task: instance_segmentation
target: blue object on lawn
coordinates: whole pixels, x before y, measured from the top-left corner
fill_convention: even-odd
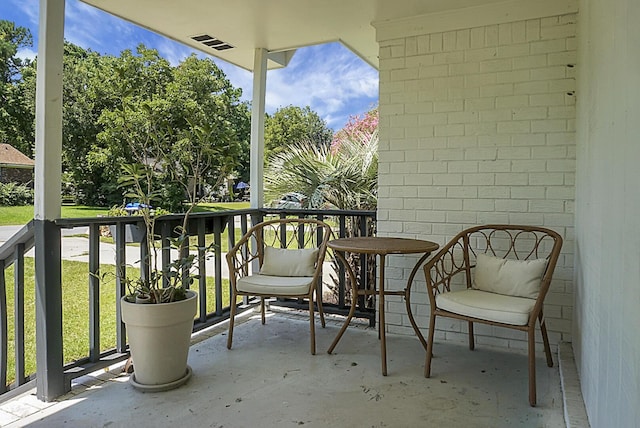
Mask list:
[[[124,209],[130,214],[131,214],[144,208],[151,208],[150,206],[137,202],[132,202],[127,204],[126,204]]]

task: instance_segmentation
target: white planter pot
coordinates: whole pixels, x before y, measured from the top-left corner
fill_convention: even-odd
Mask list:
[[[175,302],[162,304],[139,304],[127,302],[123,297],[121,303],[122,319],[126,326],[129,345],[134,367],[134,372],[130,380],[133,386],[141,390],[158,391],[172,389],[185,383],[191,377],[191,370],[187,365],[187,360],[194,318],[197,308],[197,294],[193,291],[187,291],[187,299]]]

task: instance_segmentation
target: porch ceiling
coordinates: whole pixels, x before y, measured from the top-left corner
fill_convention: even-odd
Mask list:
[[[502,0],[355,0],[244,0],[226,1],[178,0],[80,0],[100,9],[211,55],[251,71],[254,65],[254,49],[263,47],[272,53],[288,52],[288,54],[272,55],[268,63],[269,69],[286,66],[296,48],[329,42],[340,41],[374,67],[378,66],[378,47],[375,37],[375,30],[371,23],[498,2]],[[196,41],[191,38],[204,34],[212,36],[234,48],[219,50]]]

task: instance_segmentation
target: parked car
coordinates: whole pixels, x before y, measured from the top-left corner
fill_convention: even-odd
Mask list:
[[[306,205],[306,201],[307,197],[305,195],[295,192],[290,192],[283,195],[281,199],[275,203],[275,207],[282,209],[301,209]]]

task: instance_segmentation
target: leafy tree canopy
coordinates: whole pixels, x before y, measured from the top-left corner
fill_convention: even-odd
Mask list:
[[[16,26],[13,22],[5,20],[0,20],[0,83],[10,83],[19,73],[25,61],[15,56],[18,50],[22,47],[32,46],[33,39],[31,33],[27,28]]]
[[[265,158],[284,151],[290,146],[302,142],[308,142],[318,147],[329,144],[331,141],[333,134],[332,130],[327,127],[326,122],[322,119],[308,106],[303,108],[291,105],[278,110],[272,115],[267,115],[265,122]]]
[[[156,185],[160,190],[159,204],[173,211],[179,210],[182,199],[187,197],[194,181],[199,192],[215,187],[237,168],[242,150],[248,143],[250,125],[247,104],[240,101],[241,91],[233,86],[211,59],[199,59],[194,54],[173,68],[157,52],[140,45],[135,55],[126,50],[113,66],[117,82],[114,89],[117,101],[113,106],[103,109],[98,121],[104,128],[97,136],[98,146],[106,152],[102,159],[119,159],[118,165],[102,165],[105,169],[132,162],[140,162],[146,165],[155,164],[158,169]]]
[[[16,57],[18,50],[22,47],[32,46],[32,37],[30,31],[26,28],[17,26],[12,22],[0,19],[0,143],[10,144],[27,155],[32,156],[32,145],[31,132],[32,126],[29,100],[24,96],[23,89],[15,81],[19,81],[25,67],[29,67],[30,61]]]
[[[379,115],[378,108],[374,107],[363,115],[359,115],[351,116],[343,128],[334,134],[331,144],[332,150],[336,151],[343,142],[349,140],[362,140],[366,141],[368,137],[378,130]]]
[[[196,180],[199,193],[216,186],[221,176],[236,175],[249,168],[240,166],[240,162],[248,162],[250,119],[247,103],[240,101],[241,90],[233,87],[224,74],[211,59],[201,59],[192,55],[174,67],[154,50],[141,45],[133,52],[125,49],[119,56],[103,55],[65,42],[63,72],[63,151],[64,189],[82,203],[107,206],[122,203],[126,190],[118,188],[117,182],[122,173],[121,166],[146,158],[148,162],[165,163],[160,167],[156,185],[162,195],[161,204],[178,211],[183,200],[188,198],[183,180]],[[5,21],[0,22],[0,69],[7,82],[0,82],[0,94],[8,100],[0,105],[0,142],[8,142],[33,157],[35,110],[36,62],[22,62],[14,56],[20,46],[31,41],[28,30],[16,28]],[[152,145],[158,149],[153,153],[148,150]]]

